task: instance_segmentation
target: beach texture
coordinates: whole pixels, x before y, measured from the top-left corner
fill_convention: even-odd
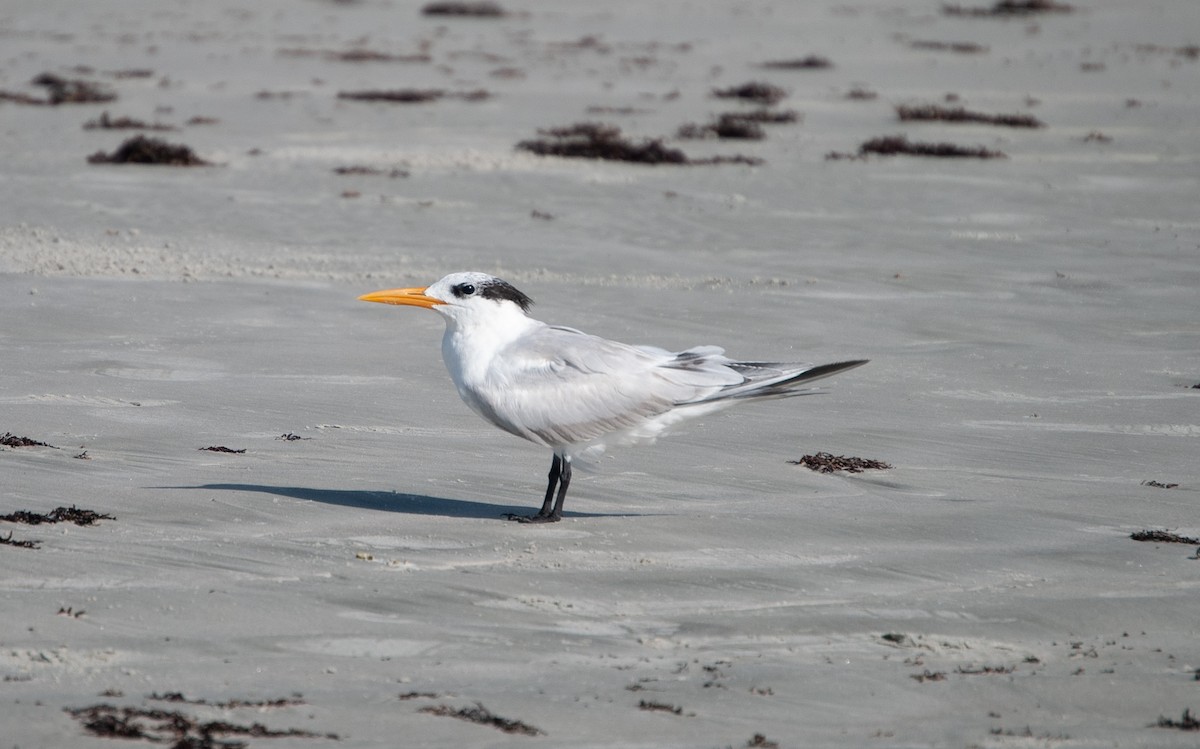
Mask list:
[[[438,15],[403,1],[152,2],[11,0],[0,7],[0,572],[0,744],[6,747],[735,747],[1196,747],[1200,690],[1200,5],[1188,0],[1056,3],[524,2]],[[535,317],[619,340],[674,349],[713,343],[739,359],[825,362],[866,357],[870,364],[822,383],[821,395],[750,405],[704,419],[650,447],[612,451],[594,475],[576,474],[562,523],[531,528],[502,518],[538,509],[549,455],[482,422],[459,401],[440,360],[438,315],[355,301],[373,289],[424,285],[458,269],[495,273],[534,298]]]

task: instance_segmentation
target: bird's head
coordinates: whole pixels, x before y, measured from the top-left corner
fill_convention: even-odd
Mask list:
[[[451,320],[457,321],[478,315],[493,316],[504,312],[517,313],[524,316],[533,302],[530,298],[502,279],[481,272],[458,272],[446,276],[428,287],[405,288],[376,291],[359,297],[359,300],[389,304],[421,307],[435,310]]]

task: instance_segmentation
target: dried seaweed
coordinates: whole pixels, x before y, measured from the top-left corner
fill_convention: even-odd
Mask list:
[[[1176,488],[1180,485],[1177,483],[1165,483],[1154,480],[1148,480],[1141,482],[1141,485],[1155,488],[1170,489]]]
[[[421,11],[423,15],[432,16],[451,16],[462,17],[495,18],[503,17],[507,14],[502,7],[493,2],[465,2],[461,1],[432,2],[424,6]]]
[[[387,176],[391,178],[405,178],[410,176],[410,172],[406,170],[398,168],[384,169],[362,165],[337,167],[333,170],[335,174],[342,176]]]
[[[983,147],[964,147],[949,143],[910,142],[905,135],[879,137],[867,141],[860,145],[858,154],[829,153],[827,159],[863,158],[871,154],[890,156],[899,154],[931,157],[995,159],[1007,157],[1002,152],[987,149]]]
[[[1178,721],[1161,716],[1158,719],[1151,727],[1166,728],[1170,728],[1185,731],[1200,731],[1200,721],[1190,713],[1190,709],[1185,709],[1180,720]]]
[[[691,159],[678,149],[665,146],[661,139],[645,139],[637,143],[623,137],[619,127],[597,123],[585,122],[557,128],[539,129],[540,138],[518,142],[516,148],[544,156],[620,161],[656,165],[660,164],[695,165],[738,164],[757,165],[762,163],[761,159],[742,155],[718,156],[701,159]]]
[[[750,82],[740,85],[722,89],[713,89],[712,94],[719,98],[734,98],[753,102],[768,106],[775,104],[787,96],[787,92],[782,88],[768,83],[758,82]]]
[[[1052,0],[999,0],[990,7],[966,7],[959,5],[943,5],[942,12],[947,15],[979,17],[1019,17],[1047,13],[1068,13],[1074,11],[1074,6]]]
[[[969,667],[960,666],[956,668],[956,673],[964,675],[1006,675],[1011,674],[1016,671],[1016,666],[989,666],[986,665],[978,667],[968,666]]]
[[[945,107],[934,104],[916,106],[900,105],[895,108],[900,121],[939,121],[957,123],[977,123],[1022,128],[1040,128],[1046,125],[1032,115],[1018,114],[1002,114],[992,115],[968,110],[962,107]]]
[[[722,113],[713,121],[705,125],[691,123],[681,126],[677,132],[677,137],[687,139],[714,137],[725,139],[740,139],[759,140],[766,136],[761,124],[777,124],[797,122],[801,117],[793,110],[778,111],[764,108],[755,111]]]
[[[461,92],[450,92],[440,89],[427,89],[405,88],[406,89],[342,91],[337,94],[337,98],[346,100],[403,104],[413,104],[428,103],[447,98],[452,98],[475,102],[484,100],[490,97],[490,93],[483,89]]]
[[[676,133],[677,137],[683,139],[695,139],[713,137],[725,139],[761,140],[765,137],[765,132],[761,126],[755,122],[727,115],[721,115],[715,120],[705,125],[691,123],[681,126]]]
[[[829,59],[822,56],[814,55],[810,55],[802,58],[779,60],[774,60],[761,63],[760,67],[767,69],[780,70],[804,70],[827,69],[832,68],[833,64]]]
[[[1200,544],[1200,538],[1184,536],[1165,530],[1143,530],[1132,533],[1130,536],[1132,540],[1144,542],[1169,543],[1192,544]]]
[[[962,54],[980,54],[988,52],[989,48],[987,46],[972,42],[945,42],[929,40],[915,40],[910,42],[909,46],[914,49],[933,51],[945,51]]]
[[[115,93],[101,85],[90,81],[79,79],[68,79],[46,71],[32,79],[31,84],[45,88],[47,92],[47,99],[43,100],[21,96],[17,103],[50,105],[103,103],[113,101],[118,97]]]
[[[12,532],[10,532],[7,537],[0,536],[0,545],[5,545],[23,548],[35,549],[39,548],[39,542],[31,540],[14,540]]]
[[[60,449],[52,445],[23,436],[18,436],[6,431],[0,438],[0,445],[17,448],[26,447],[49,447],[53,449]]]
[[[520,141],[516,147],[538,155],[631,162],[649,164],[687,164],[689,159],[681,150],[664,146],[660,139],[651,139],[635,142],[623,137],[619,127],[603,124],[586,122],[558,128],[539,129],[540,139]]]
[[[244,700],[236,699],[214,702],[203,699],[190,699],[180,692],[167,692],[163,693],[152,693],[145,698],[149,700],[208,706],[224,709],[249,708],[261,709],[303,705],[307,703],[300,694],[294,694],[290,697],[265,700]]]
[[[804,455],[800,460],[789,460],[788,462],[795,465],[802,465],[814,471],[824,473],[832,473],[836,471],[844,471],[850,473],[858,473],[868,470],[880,470],[893,468],[890,464],[876,460],[842,456],[835,456],[827,452],[821,452],[811,455]]]
[[[652,712],[665,712],[677,715],[682,715],[683,711],[681,707],[675,706],[670,704],[653,701],[641,700],[638,705],[639,709]]]
[[[134,164],[180,166],[208,166],[212,164],[202,159],[189,147],[185,145],[172,144],[160,139],[138,135],[125,141],[111,155],[100,151],[88,157],[88,162],[94,164]]]
[[[474,707],[455,709],[446,705],[431,706],[422,708],[418,712],[439,716],[451,717],[478,724],[491,726],[506,733],[533,736],[544,735],[544,731],[518,720],[513,720],[494,715],[481,704],[477,702]]]
[[[173,131],[177,129],[173,126],[160,123],[147,123],[143,121],[126,117],[111,118],[106,110],[99,118],[87,121],[83,126],[84,129],[110,129],[114,130],[133,129],[160,131]]]
[[[373,62],[427,63],[432,61],[432,57],[425,53],[407,54],[395,54],[362,48],[356,48],[348,50],[324,50],[305,48],[287,48],[278,50],[279,55],[294,57],[320,56],[331,61],[358,63]]]
[[[231,454],[242,454],[246,453],[246,449],[234,449],[224,446],[209,446],[207,447],[199,448],[200,451],[207,451]]]
[[[81,708],[63,708],[66,712],[82,724],[85,731],[94,736],[113,738],[140,739],[156,743],[169,743],[175,749],[243,749],[247,742],[217,738],[227,736],[241,736],[261,738],[278,738],[282,737],[339,739],[336,734],[321,734],[301,729],[272,730],[260,723],[241,725],[223,721],[201,721],[182,712],[136,707],[118,707],[107,703]]]
[[[31,525],[52,524],[67,522],[80,526],[90,526],[101,520],[115,520],[114,516],[85,509],[79,509],[73,505],[69,507],[60,506],[45,514],[21,510],[5,515],[0,515],[0,521],[19,523]]]

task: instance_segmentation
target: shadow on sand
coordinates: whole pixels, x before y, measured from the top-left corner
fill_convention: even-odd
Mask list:
[[[416,494],[378,491],[327,489],[233,483],[217,483],[194,486],[158,487],[160,488],[255,492],[342,506],[381,511],[423,515],[467,518],[498,519],[508,514],[530,515],[536,512],[539,506],[510,506]],[[563,517],[621,517],[627,514],[585,513],[565,511]]]

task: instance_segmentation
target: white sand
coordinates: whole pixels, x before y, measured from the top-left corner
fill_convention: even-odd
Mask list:
[[[1191,0],[1079,1],[1080,12],[1021,20],[945,18],[934,3],[504,3],[519,14],[500,21],[427,19],[412,2],[130,3],[11,0],[0,9],[0,88],[39,95],[30,78],[87,64],[121,96],[114,104],[37,107],[0,102],[0,429],[61,447],[0,450],[0,513],[73,504],[117,517],[93,527],[0,525],[40,549],[0,546],[0,737],[4,748],[146,745],[91,737],[63,709],[95,704],[180,710],[200,718],[338,734],[342,738],[245,738],[253,747],[502,746],[742,747],[757,733],[784,746],[1196,746],[1197,734],[1148,725],[1200,709],[1200,566],[1193,546],[1135,543],[1128,534],[1145,528],[1199,534],[1200,351],[1200,62],[1164,49],[1199,43],[1200,7]],[[727,412],[651,448],[613,453],[601,474],[576,480],[562,524],[530,528],[499,517],[537,507],[549,456],[482,423],[458,401],[439,360],[436,315],[355,302],[365,290],[422,283],[463,268],[499,272],[536,299],[538,317],[620,339],[676,347],[713,342],[740,356],[826,361],[863,356],[873,363],[830,382],[829,394]],[[671,141],[693,156],[742,153],[767,159],[763,166],[657,167],[538,158],[512,149],[539,128],[602,119],[643,138],[740,107],[706,94],[751,79],[785,86],[803,124],[770,126],[765,142]],[[132,133],[80,129],[104,111],[150,121],[220,120],[160,135],[224,166],[205,169],[87,165]],[[1001,148],[1008,160],[823,159],[876,135]],[[973,111],[1035,114],[1048,128],[896,123],[894,104],[936,102],[952,91]],[[491,90],[490,100],[391,107],[336,100],[337,90],[403,87]],[[419,51],[424,41],[433,63],[349,63],[276,54],[280,49]],[[786,462],[820,450],[889,461],[891,471],[823,476]],[[418,711],[476,704],[545,732],[534,738]],[[214,702],[303,696],[304,705],[257,710],[175,705],[146,699],[168,691]],[[757,62],[828,55],[831,71],[764,71]],[[911,49],[909,40],[983,43],[979,56]],[[410,177],[333,175],[334,166],[403,167]],[[842,98],[857,83],[880,93],[874,102]],[[636,107],[638,114],[588,115],[587,106]],[[116,80],[105,71],[151,68],[153,77]],[[681,707],[681,715],[639,710],[640,700]],[[197,450],[213,444],[248,451],[235,456]]]

